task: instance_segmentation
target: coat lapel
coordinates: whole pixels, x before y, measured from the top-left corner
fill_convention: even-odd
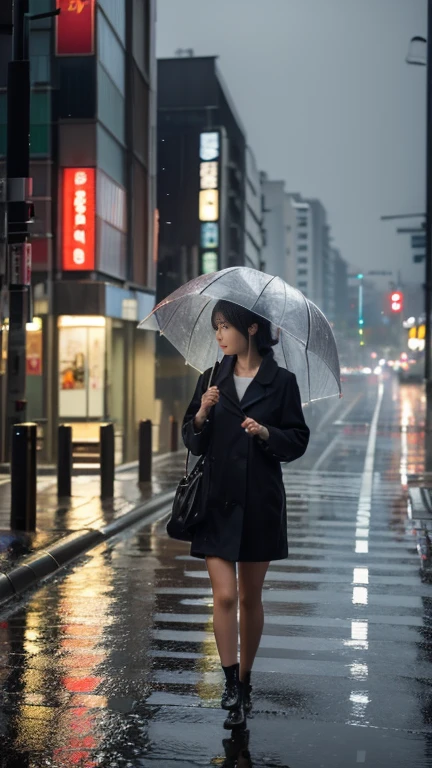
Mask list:
[[[224,357],[219,367],[217,375],[214,383],[219,389],[221,396],[221,401],[222,406],[235,415],[239,417],[243,416],[242,411],[235,386],[233,376],[233,371],[236,361],[236,356],[231,357]]]
[[[263,359],[258,372],[246,391],[246,392],[240,404],[237,394],[234,382],[233,373],[236,361],[236,356],[224,358],[219,368],[215,383],[218,387],[222,396],[220,401],[224,407],[236,415],[240,416],[253,405],[265,398],[268,394],[268,389],[276,375],[278,370],[278,366],[272,355],[267,355]]]
[[[272,355],[266,355],[263,359],[258,372],[247,389],[244,397],[241,402],[241,408],[245,411],[269,395],[269,388],[275,377],[278,370],[278,366]]]

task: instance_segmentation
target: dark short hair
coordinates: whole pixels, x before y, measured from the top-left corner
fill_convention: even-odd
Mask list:
[[[224,300],[219,300],[214,307],[212,312],[211,321],[213,328],[217,330],[215,319],[218,314],[222,315],[228,323],[234,327],[249,341],[249,335],[248,330],[251,325],[258,324],[258,330],[254,337],[259,354],[262,356],[273,354],[272,347],[278,343],[278,339],[272,337],[270,321],[237,304]]]

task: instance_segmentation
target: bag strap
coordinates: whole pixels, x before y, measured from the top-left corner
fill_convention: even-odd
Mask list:
[[[205,391],[209,388],[210,384],[214,377],[217,371],[219,366],[218,360],[211,369],[209,369],[207,376],[204,377],[203,382],[203,391]],[[190,454],[189,448],[187,452],[185,471],[186,477],[188,474],[188,469]]]

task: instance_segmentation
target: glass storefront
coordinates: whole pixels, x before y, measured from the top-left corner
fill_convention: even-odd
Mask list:
[[[27,324],[26,329],[26,383],[27,415],[28,419],[33,420],[42,420],[44,415],[43,396],[43,377],[44,373],[43,356],[43,326],[42,319],[38,317],[34,317],[32,322]]]
[[[101,420],[105,417],[105,387],[106,323],[105,318],[97,316],[61,316],[58,320],[59,346],[59,419]]]

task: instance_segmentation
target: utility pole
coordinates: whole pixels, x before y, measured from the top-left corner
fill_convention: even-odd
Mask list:
[[[10,451],[11,431],[13,424],[26,421],[26,326],[30,313],[31,257],[31,246],[29,239],[28,223],[32,218],[31,206],[29,202],[32,192],[29,174],[30,158],[30,70],[28,48],[28,31],[26,15],[28,11],[28,0],[13,0],[13,57],[8,66],[7,103],[8,116],[7,137],[7,231],[8,253],[7,276],[9,288],[9,316],[5,453],[8,458]]]
[[[431,362],[432,346],[431,322],[432,304],[432,0],[428,0],[427,58],[426,62],[427,72],[427,124],[426,129],[427,133],[426,140],[427,144],[426,181],[426,242],[425,287],[425,367],[426,389],[426,440],[425,451],[426,455],[425,464],[426,471],[432,471],[432,366]]]

